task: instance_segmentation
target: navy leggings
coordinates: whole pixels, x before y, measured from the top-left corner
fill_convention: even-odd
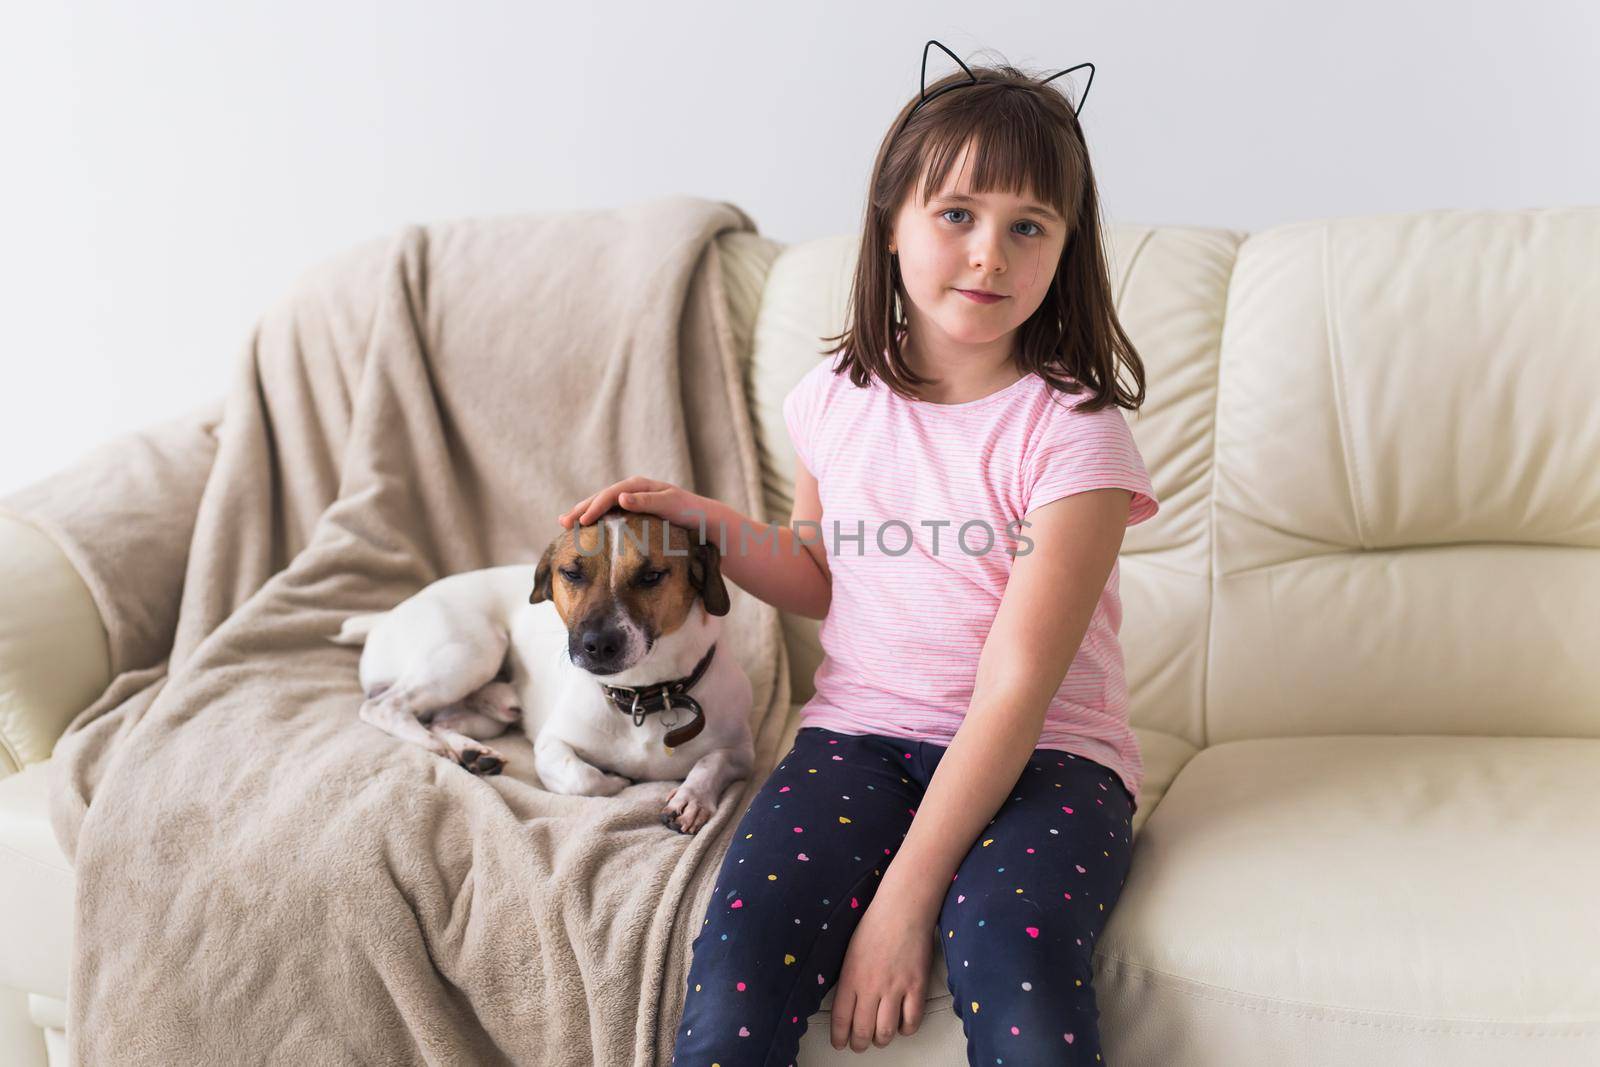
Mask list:
[[[735,832],[693,949],[684,1013],[676,1033],[675,1067],[784,1067],[795,1063],[800,1037],[840,973],[850,938],[908,828],[946,746],[874,734],[856,735],[802,726],[789,753],[762,786]],[[969,1065],[1103,1064],[1091,969],[1093,946],[1121,890],[1130,863],[1133,801],[1117,774],[1099,763],[1058,749],[1036,748],[1012,791],[964,858],[941,906],[938,930],[956,1013],[963,1021]]]

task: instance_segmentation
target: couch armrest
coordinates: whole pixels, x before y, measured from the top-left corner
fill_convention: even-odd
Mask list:
[[[111,680],[107,635],[88,587],[56,544],[39,529],[15,517],[0,514],[0,588],[7,593],[0,601],[0,778],[47,758],[72,717],[95,700]]]
[[[55,474],[0,499],[0,517],[9,520],[13,549],[0,551],[0,564],[10,573],[26,572],[25,566],[6,557],[17,551],[24,559],[56,561],[36,538],[18,530],[30,528],[65,558],[78,583],[87,588],[112,681],[123,673],[156,665],[169,656],[176,631],[189,552],[200,503],[218,447],[216,431],[222,416],[222,402],[214,402],[184,415],[113,439],[92,449]],[[11,606],[0,609],[9,629],[46,624],[42,641],[60,637],[62,590],[77,587],[60,577],[27,597],[8,596]],[[95,682],[104,688],[98,661],[90,660],[73,667],[70,687],[44,680],[55,708]],[[49,739],[52,745],[66,724],[62,722]],[[58,659],[55,670],[69,671]]]

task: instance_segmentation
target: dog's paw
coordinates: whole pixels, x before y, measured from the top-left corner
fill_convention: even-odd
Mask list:
[[[715,804],[695,791],[680,785],[668,794],[666,804],[659,817],[663,824],[681,833],[694,834],[704,825],[715,811]]]
[[[486,747],[474,746],[463,750],[458,762],[466,769],[475,774],[487,776],[500,773],[507,762],[504,757],[493,750]]]

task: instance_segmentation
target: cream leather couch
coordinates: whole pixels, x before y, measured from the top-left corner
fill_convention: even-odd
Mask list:
[[[1109,1064],[1597,1064],[1600,1048],[1600,208],[1497,213],[1461,211],[1310,221],[1250,234],[1194,227],[1112,227],[1107,242],[1122,320],[1148,366],[1148,405],[1129,420],[1164,507],[1155,520],[1129,530],[1122,559],[1123,637],[1136,721],[1147,767],[1130,878],[1097,949],[1097,988]],[[33,528],[0,519],[0,765],[0,844],[0,1062],[62,1064],[73,881],[46,820],[46,778],[52,741],[108,681],[107,651],[94,604],[66,559]],[[729,235],[732,313],[751,358],[748,395],[765,451],[769,517],[786,521],[793,461],[779,402],[842,318],[855,247],[847,235],[784,246],[758,236]],[[923,1029],[871,1055],[882,1064],[965,1065],[964,1042],[937,951]],[[798,699],[806,698],[818,656],[815,622],[788,620]],[[802,1064],[855,1062],[828,1046],[827,1002],[804,1038]]]

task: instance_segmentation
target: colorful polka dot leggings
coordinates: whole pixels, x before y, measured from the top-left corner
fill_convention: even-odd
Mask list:
[[[801,726],[792,748],[758,792],[734,833],[693,951],[683,1018],[677,1029],[675,1067],[778,1067],[794,1064],[806,1023],[839,976],[851,936],[908,829],[946,746],[873,734],[857,735]],[[1134,802],[1116,773],[1095,761],[1054,749],[1036,748],[1012,791],[963,860],[941,906],[938,928],[956,1013],[962,1019],[970,1065],[1103,1064],[1092,978],[1092,949],[1123,886],[1130,860]]]

